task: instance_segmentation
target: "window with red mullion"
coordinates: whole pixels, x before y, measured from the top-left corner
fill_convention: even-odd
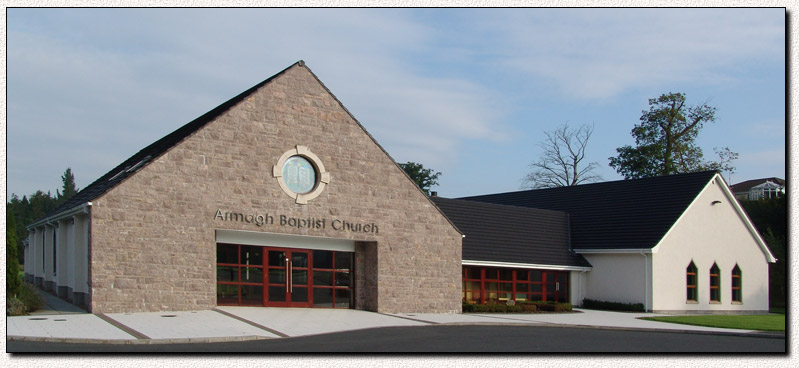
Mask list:
[[[234,303],[231,297],[223,298],[223,301],[218,300],[218,304],[223,305],[263,305],[263,258],[261,254],[261,265],[253,264],[242,264],[241,257],[242,249],[242,245],[222,244],[217,244],[218,250],[217,260],[219,260],[219,249],[224,246],[229,250],[235,249],[235,263],[229,262],[233,260],[228,253],[225,262],[217,262],[217,285],[227,285],[236,288],[236,299]],[[245,301],[242,297],[242,288],[249,286],[248,290],[260,287],[261,291],[259,298],[255,299],[250,298]],[[221,271],[227,271],[231,274],[225,280],[220,280]],[[246,281],[241,280],[243,275],[249,279]]]
[[[542,271],[538,270],[491,268],[463,266],[462,294],[463,300],[470,303],[484,304],[490,302],[505,302],[511,299],[515,301],[543,300],[543,284]]]
[[[482,268],[465,266],[463,268],[463,281],[462,285],[463,295],[463,300],[469,303],[476,304],[482,304]]]
[[[326,251],[314,251],[314,257],[326,253],[330,253],[330,267],[323,267],[318,264],[315,257],[313,261],[312,276],[312,287],[314,295],[313,304],[317,307],[327,305],[327,301],[320,301],[319,298],[328,296],[324,294],[317,294],[321,291],[328,290],[330,299],[330,308],[339,308],[344,307],[345,301],[348,308],[352,298],[352,283],[354,279],[353,260],[348,252]],[[339,264],[340,260],[345,260],[347,268]],[[343,294],[347,295],[347,301],[339,300],[345,297],[338,294]],[[322,277],[323,273],[329,275],[329,281],[327,276]],[[339,257],[349,257],[349,259],[339,259]]]
[[[232,301],[233,297],[221,298],[218,289],[217,293],[218,299],[217,304],[224,305],[239,305],[241,301],[240,296],[240,289],[239,285],[240,281],[240,271],[239,267],[240,257],[240,245],[222,244],[217,244],[217,287],[219,290],[221,284],[235,287],[235,301]],[[219,262],[220,254],[224,254],[222,251],[223,248],[233,248],[235,253],[235,262],[231,264],[230,254],[226,254],[224,260],[229,262]],[[227,271],[228,277],[222,277],[223,271]],[[224,280],[219,280],[221,276]],[[228,269],[220,269],[220,267]],[[229,291],[228,295],[232,294]]]

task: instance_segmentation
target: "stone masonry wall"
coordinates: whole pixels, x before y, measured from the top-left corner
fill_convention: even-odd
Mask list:
[[[442,312],[461,311],[461,236],[454,228],[304,66],[300,64],[289,69],[102,196],[92,201],[91,248],[91,308],[94,313],[211,309],[216,305],[216,255],[215,228],[340,238],[356,240],[361,252],[356,258],[377,260],[377,268],[357,277],[378,295],[361,295],[361,303],[380,312]],[[320,158],[331,176],[330,182],[320,196],[303,205],[298,204],[280,189],[271,169],[281,155],[297,145],[304,145]],[[378,234],[334,230],[328,221],[325,229],[278,226],[279,215],[298,218],[339,219],[358,224],[377,224]],[[223,221],[215,217],[217,210],[250,214],[270,214],[276,223],[262,226],[241,221]],[[376,247],[376,253],[364,250],[365,246]]]

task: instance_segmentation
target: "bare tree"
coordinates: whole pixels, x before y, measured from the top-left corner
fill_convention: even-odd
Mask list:
[[[583,125],[576,129],[570,128],[566,122],[556,130],[545,132],[546,139],[538,144],[544,151],[539,160],[530,164],[531,171],[522,180],[522,188],[529,189],[539,189],[566,186],[572,186],[580,184],[601,181],[602,177],[592,172],[599,167],[599,162],[584,163],[587,143],[593,132],[593,126]]]
[[[714,147],[713,149],[716,154],[719,158],[717,161],[712,161],[706,164],[705,167],[710,170],[716,170],[722,172],[727,172],[728,174],[727,182],[729,183],[731,179],[731,175],[735,173],[736,169],[732,162],[738,159],[739,154],[730,150],[729,147],[721,147],[723,148]]]

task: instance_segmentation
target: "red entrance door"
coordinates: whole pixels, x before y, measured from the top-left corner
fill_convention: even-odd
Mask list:
[[[311,251],[307,250],[269,248],[266,255],[266,272],[265,279],[266,289],[264,305],[269,306],[292,307],[311,307],[311,300],[309,283]]]
[[[543,273],[544,295],[543,300],[547,301],[568,302],[568,272],[548,271],[544,271]]]
[[[353,289],[353,253],[340,251],[263,247],[259,246],[228,244],[217,244],[217,304],[222,305],[231,305],[295,307],[352,308],[354,296]]]

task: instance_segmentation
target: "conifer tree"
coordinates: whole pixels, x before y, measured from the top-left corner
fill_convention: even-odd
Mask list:
[[[67,168],[65,172],[62,176],[62,189],[59,193],[57,190],[57,199],[59,204],[64,202],[77,193],[78,189],[76,186],[75,181],[74,175],[71,170],[71,168]]]

